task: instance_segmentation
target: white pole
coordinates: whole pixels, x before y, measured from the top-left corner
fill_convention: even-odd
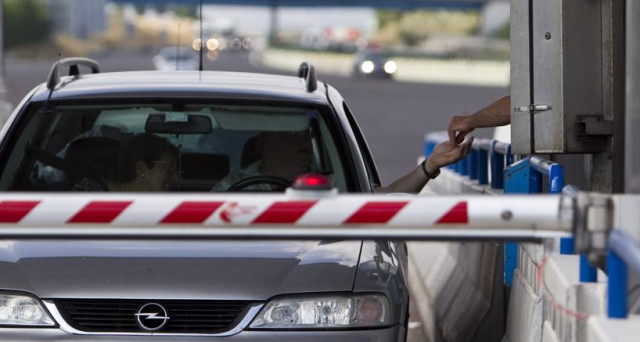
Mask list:
[[[100,194],[5,194],[0,201],[0,238],[62,238],[107,236],[121,238],[184,238],[303,239],[307,238],[350,239],[372,238],[438,240],[478,239],[499,240],[503,239],[528,240],[570,235],[572,226],[573,207],[560,205],[564,202],[559,195],[517,196],[419,196],[413,197],[386,195],[321,195],[314,198],[301,191],[303,195],[293,192],[283,195],[244,195],[240,194],[220,195],[164,194],[156,195]]]

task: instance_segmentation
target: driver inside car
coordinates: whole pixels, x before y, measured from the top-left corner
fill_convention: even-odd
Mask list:
[[[297,176],[310,171],[312,152],[311,132],[306,131],[298,132],[263,132],[260,136],[260,153],[262,158],[246,167],[230,174],[213,187],[212,191],[235,191],[239,190],[270,191],[274,189],[285,189]],[[473,139],[472,137],[458,144],[448,141],[441,143],[435,147],[431,155],[422,163],[389,185],[384,187],[378,185],[374,187],[373,191],[387,193],[391,192],[418,193],[429,180],[437,176],[440,168],[458,161],[463,158],[470,152]]]
[[[259,137],[259,154],[261,158],[247,166],[231,173],[221,180],[211,189],[216,192],[239,190],[268,191],[275,189],[285,189],[298,176],[309,171],[312,160],[312,147],[310,130],[282,132],[263,132]],[[252,181],[243,184],[243,180]]]

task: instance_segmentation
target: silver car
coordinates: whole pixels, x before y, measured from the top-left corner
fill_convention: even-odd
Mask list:
[[[193,49],[186,47],[164,47],[153,59],[153,64],[155,69],[160,71],[179,70],[198,70],[199,62],[197,54]]]
[[[151,336],[167,341],[206,340],[241,341],[405,341],[408,310],[406,248],[403,242],[377,241],[258,241],[40,240],[0,241],[0,339],[44,341],[149,341]],[[55,65],[47,81],[30,92],[20,104],[0,135],[0,191],[39,192],[124,192],[121,178],[124,156],[132,149],[125,143],[135,136],[153,136],[171,145],[178,160],[151,160],[147,169],[164,175],[162,187],[147,191],[182,192],[246,192],[258,196],[265,192],[281,191],[291,183],[291,177],[267,173],[268,157],[265,150],[269,137],[296,138],[306,146],[304,164],[277,166],[322,175],[340,192],[370,192],[379,181],[369,150],[343,98],[329,85],[316,80],[313,67],[303,63],[298,77],[222,72],[140,72],[100,73],[97,63],[84,59],[66,59],[58,63],[71,66],[72,77],[60,77]],[[79,66],[89,66],[93,74],[78,74]],[[282,159],[285,152],[274,154]]]

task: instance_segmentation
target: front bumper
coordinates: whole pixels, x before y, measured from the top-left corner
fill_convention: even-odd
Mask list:
[[[141,336],[113,335],[73,335],[56,328],[0,328],[0,341],[45,341],[49,342],[62,341],[82,341],[119,342],[130,341],[135,342],[158,341],[167,342],[202,341],[249,342],[253,341],[268,342],[298,342],[302,341],[309,342],[318,341],[343,342],[377,342],[404,341],[406,337],[406,329],[399,325],[383,329],[338,331],[243,331],[235,335],[226,337],[168,336],[155,336],[151,335]]]

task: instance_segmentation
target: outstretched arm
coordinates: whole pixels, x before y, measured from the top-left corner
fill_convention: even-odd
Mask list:
[[[426,184],[430,178],[427,174],[434,175],[442,167],[456,162],[465,157],[470,152],[473,139],[473,137],[459,145],[446,141],[437,145],[429,157],[424,162],[424,171],[423,165],[419,165],[411,171],[388,186],[374,188],[374,192],[393,192],[418,193]]]
[[[451,121],[448,127],[449,140],[440,144],[435,147],[433,152],[424,163],[427,173],[433,175],[442,167],[456,162],[465,157],[470,152],[473,137],[465,140],[465,136],[476,128],[502,126],[510,123],[511,103],[509,94],[500,98],[489,105],[470,115],[464,116],[454,116]],[[418,193],[426,184],[430,178],[424,171],[422,165],[419,165],[407,174],[385,187],[375,187],[374,192],[395,192]]]
[[[465,136],[476,128],[503,126],[504,125],[510,124],[511,103],[509,94],[500,98],[489,105],[470,115],[464,116],[454,116],[451,120],[447,130],[450,142],[459,143],[464,140]]]

